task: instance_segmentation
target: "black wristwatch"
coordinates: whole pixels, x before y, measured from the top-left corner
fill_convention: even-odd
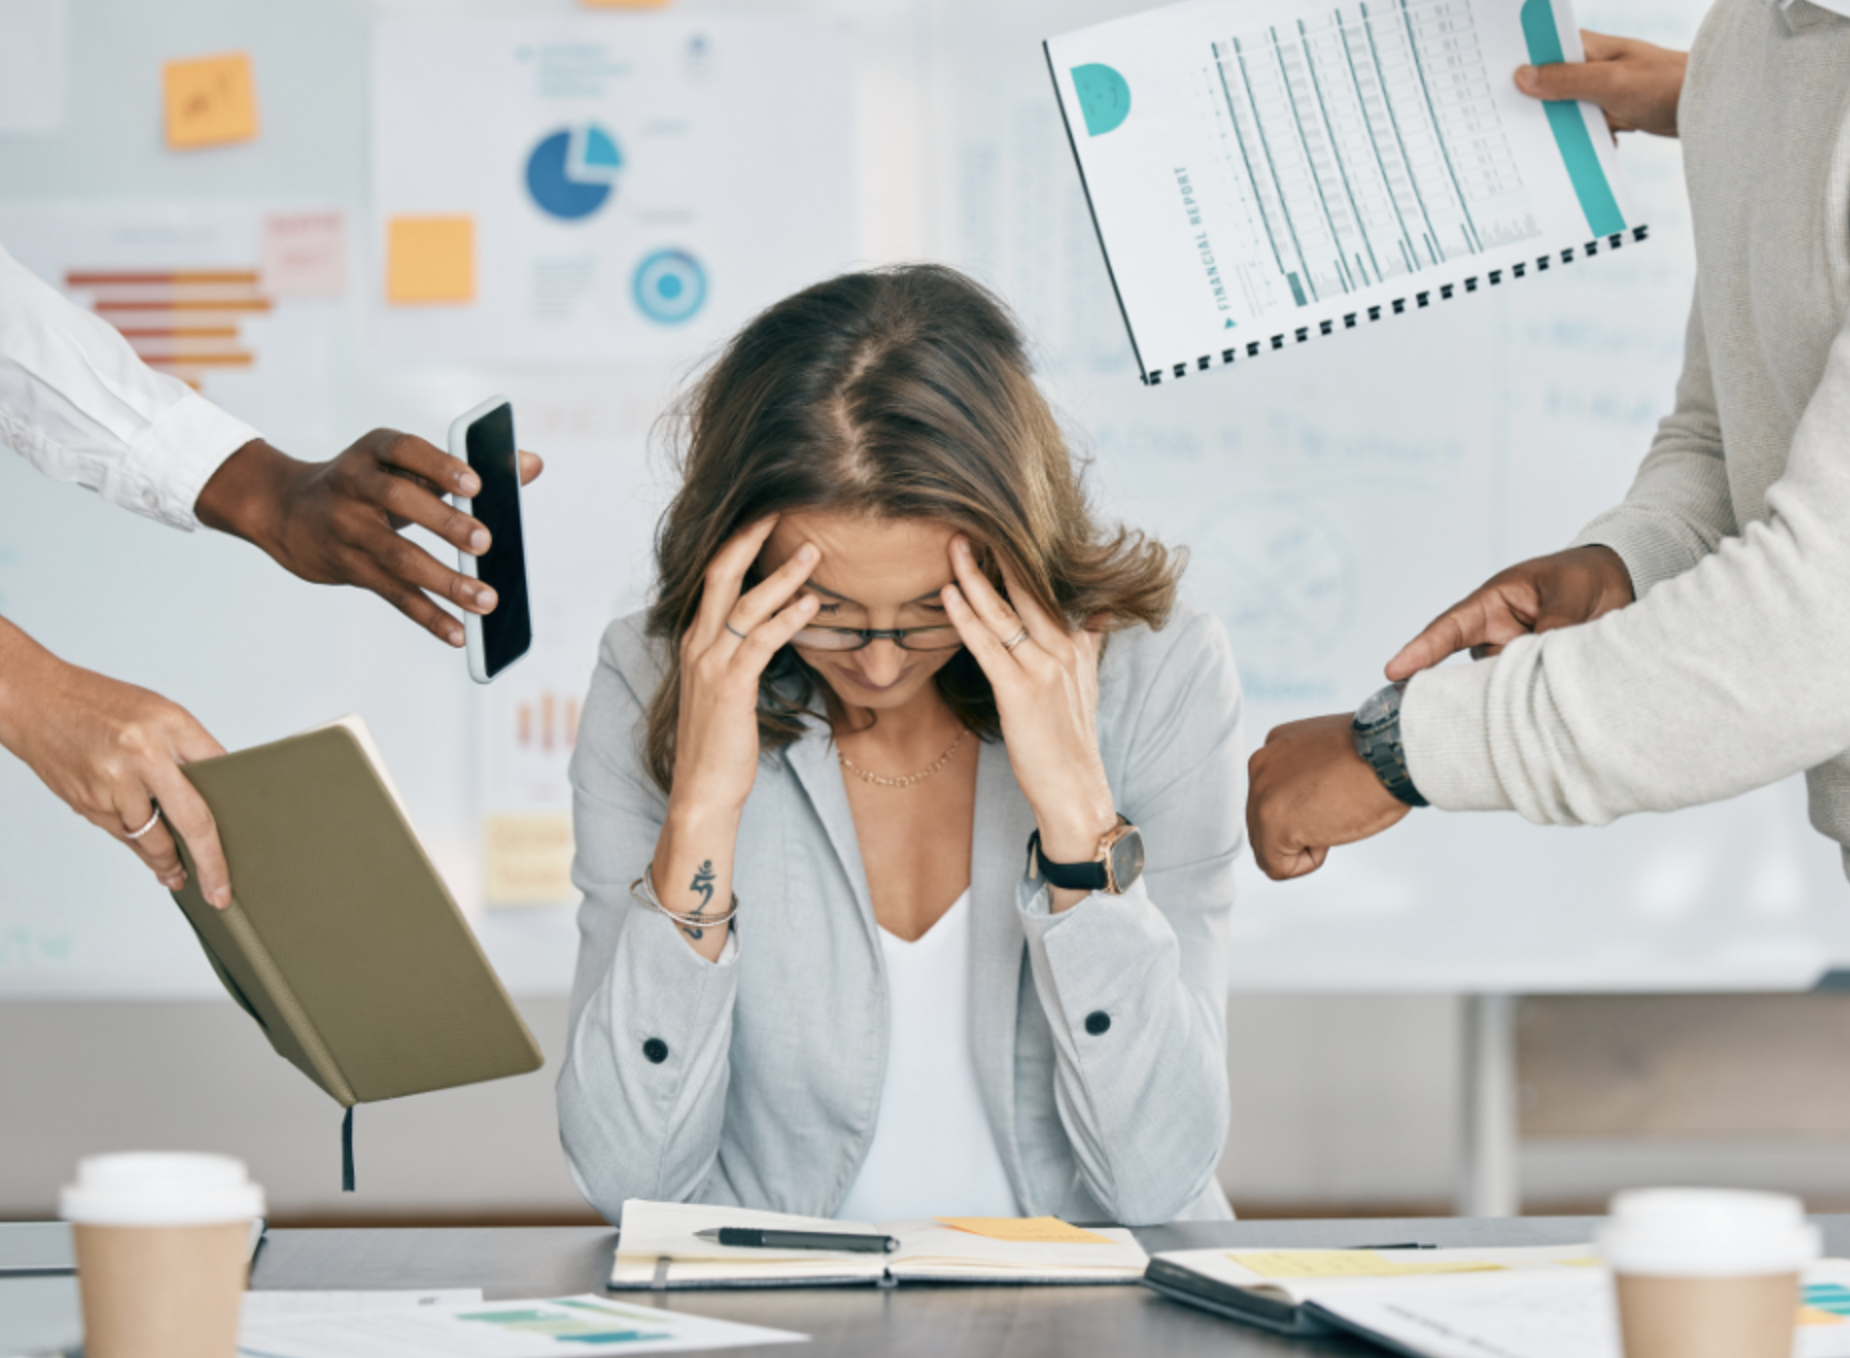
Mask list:
[[[1121,814],[1118,824],[1100,838],[1095,860],[1076,864],[1053,863],[1042,854],[1038,828],[1029,840],[1028,875],[1031,879],[1042,879],[1059,888],[1118,895],[1127,890],[1142,874],[1145,860],[1143,840],[1139,829]]]
[[[1403,803],[1413,807],[1423,807],[1429,804],[1416,788],[1409,774],[1400,729],[1400,712],[1406,681],[1390,685],[1365,700],[1354,716],[1352,727],[1357,752],[1373,768],[1388,791]]]

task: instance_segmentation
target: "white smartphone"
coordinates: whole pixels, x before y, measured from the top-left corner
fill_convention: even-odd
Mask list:
[[[478,519],[491,534],[491,546],[480,558],[459,550],[460,571],[494,588],[498,597],[497,607],[487,615],[463,613],[469,669],[474,680],[485,685],[527,653],[533,640],[520,502],[519,458],[511,404],[503,397],[493,397],[455,420],[449,431],[449,454],[469,464],[482,482],[474,498],[451,496],[454,506]]]

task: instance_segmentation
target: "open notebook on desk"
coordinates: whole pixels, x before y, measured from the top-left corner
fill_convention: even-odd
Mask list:
[[[609,1285],[614,1290],[736,1288],[817,1285],[891,1284],[904,1281],[1009,1284],[1073,1284],[1134,1283],[1142,1277],[1148,1258],[1129,1231],[1119,1228],[1073,1228],[1048,1219],[1025,1231],[1021,1222],[984,1228],[1004,1233],[1054,1238],[1000,1239],[927,1219],[874,1223],[862,1223],[702,1204],[677,1204],[630,1200],[624,1204],[619,1244]],[[695,1232],[723,1227],[885,1234],[899,1239],[901,1248],[887,1255],[810,1250],[785,1250],[725,1247],[699,1239]]]

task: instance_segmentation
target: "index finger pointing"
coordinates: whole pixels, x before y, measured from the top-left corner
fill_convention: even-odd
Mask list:
[[[1432,622],[1394,656],[1386,667],[1386,677],[1397,682],[1434,665],[1453,653],[1465,649],[1472,643],[1456,613],[1450,610]]]

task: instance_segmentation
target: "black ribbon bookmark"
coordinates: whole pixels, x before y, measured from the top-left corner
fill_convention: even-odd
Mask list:
[[[355,1192],[355,1173],[353,1149],[353,1132],[354,1106],[350,1105],[345,1110],[342,1127],[342,1192]]]

